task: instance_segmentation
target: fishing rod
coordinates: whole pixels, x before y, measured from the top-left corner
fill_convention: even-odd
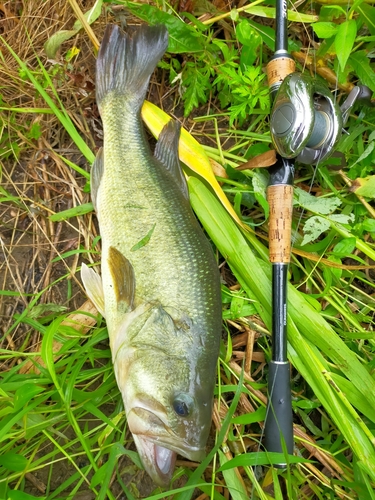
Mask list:
[[[275,54],[267,66],[267,73],[272,105],[270,120],[270,129],[272,141],[277,153],[277,162],[269,169],[270,177],[267,195],[270,208],[269,223],[269,259],[272,265],[272,355],[269,363],[268,388],[269,395],[265,423],[265,446],[268,451],[293,454],[293,415],[291,401],[290,378],[290,368],[287,356],[287,281],[291,250],[291,231],[295,162],[312,165],[316,165],[328,157],[333,151],[339,139],[352,107],[358,101],[371,106],[371,90],[365,86],[354,87],[341,107],[337,105],[335,97],[323,80],[313,79],[308,75],[295,72],[295,63],[288,51],[287,14],[287,0],[276,0],[276,25]],[[288,462],[282,459],[276,466],[285,468]]]

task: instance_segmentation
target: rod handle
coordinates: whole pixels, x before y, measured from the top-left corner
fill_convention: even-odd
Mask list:
[[[289,263],[291,250],[291,232],[293,201],[293,186],[286,184],[279,184],[275,185],[270,185],[267,190],[267,198],[270,206],[269,225],[269,259],[271,263]]]
[[[265,447],[270,452],[274,452],[283,453],[282,441],[281,436],[283,437],[288,454],[293,454],[294,443],[293,440],[293,415],[291,401],[290,378],[290,367],[289,362],[276,362],[271,360],[269,364],[268,387],[269,398],[268,407],[268,411],[265,422]],[[281,462],[275,466],[282,468],[287,466],[286,462]]]
[[[284,56],[278,57],[273,58],[268,64],[266,69],[267,73],[268,84],[271,89],[275,87],[279,87],[281,83],[287,75],[295,72],[295,63],[289,54],[285,54]]]

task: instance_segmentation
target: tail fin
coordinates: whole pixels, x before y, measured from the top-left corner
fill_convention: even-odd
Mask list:
[[[123,33],[117,25],[109,25],[106,29],[100,48],[96,65],[96,96],[99,109],[106,96],[112,92],[119,96],[130,97],[134,111],[141,107],[145,98],[147,88],[151,75],[166,49],[168,44],[168,32],[164,25],[151,26],[143,25],[134,33],[133,37]]]

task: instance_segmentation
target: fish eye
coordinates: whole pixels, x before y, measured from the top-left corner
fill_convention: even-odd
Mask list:
[[[193,409],[193,400],[189,395],[185,394],[180,394],[174,398],[173,403],[173,407],[176,414],[181,417],[188,417],[191,413]]]

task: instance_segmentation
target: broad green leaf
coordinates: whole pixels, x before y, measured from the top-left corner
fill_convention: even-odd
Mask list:
[[[264,43],[273,51],[275,50],[275,31],[271,27],[265,26],[252,20],[248,19],[247,20],[247,21],[261,36]]]
[[[360,80],[360,83],[366,85],[375,93],[375,74],[373,69],[370,64],[370,60],[367,56],[367,54],[365,50],[353,52],[349,58],[349,62],[353,67],[356,73]]]
[[[335,44],[337,56],[342,71],[344,71],[347,61],[351,53],[353,47],[357,32],[357,27],[356,23],[354,19],[349,20],[344,22],[340,25],[335,38]]]
[[[295,186],[294,191],[296,199],[299,205],[305,209],[318,214],[326,215],[334,212],[341,203],[340,199],[336,197],[322,198],[324,197],[316,197]]]
[[[371,199],[375,199],[375,175],[373,175],[363,178],[359,178],[354,181],[352,185],[352,191],[356,193],[357,195],[370,198]]]
[[[14,404],[14,411],[17,412],[26,406],[27,403],[36,395],[44,391],[44,388],[35,384],[31,383],[24,383],[19,387],[15,393],[13,404]]]
[[[320,312],[322,308],[322,306],[320,302],[309,294],[304,294],[303,292],[299,292],[304,295],[305,300],[317,311]]]
[[[44,45],[44,49],[49,59],[54,59],[58,50],[63,43],[71,38],[77,34],[77,30],[61,30],[51,36]]]
[[[317,239],[323,232],[327,231],[330,227],[330,222],[325,218],[318,216],[313,216],[306,221],[303,229],[304,235],[303,240],[301,244],[302,246],[307,244]]]
[[[169,38],[168,52],[175,53],[188,53],[199,52],[203,50],[203,47],[201,43],[202,35],[198,32],[194,26],[186,24],[180,19],[172,15],[167,13],[152,5],[139,3],[127,2],[127,9],[137,17],[148,22],[151,25],[162,23],[168,28]]]
[[[354,221],[354,214],[351,214],[347,215],[343,213],[339,214],[332,214],[327,217],[327,219],[340,224],[349,224]]]
[[[373,219],[365,219],[362,224],[362,229],[365,231],[371,232],[375,232],[375,220]]]
[[[243,317],[249,316],[256,313],[256,311],[253,304],[246,299],[239,297],[234,297],[231,302],[230,309],[223,311],[223,319],[230,319],[234,320],[238,318]]]
[[[43,303],[35,306],[28,312],[28,318],[35,319],[40,317],[48,313],[60,313],[65,312],[67,308],[68,307],[57,304],[50,303],[44,304]]]
[[[331,38],[331,37],[336,35],[339,28],[340,27],[336,24],[332,22],[318,22],[311,25],[314,31],[319,38]]]
[[[319,18],[324,21],[324,20],[328,20],[331,21],[332,19],[336,19],[343,16],[347,16],[347,12],[344,8],[339,5],[322,5]]]
[[[9,452],[0,456],[0,466],[2,466],[8,470],[15,472],[19,472],[24,471],[28,463],[27,458],[23,456],[13,452]]]
[[[341,69],[344,72],[346,63],[351,53],[357,33],[357,25],[353,18],[348,21],[341,23],[335,37],[335,45],[337,58]]]
[[[55,58],[57,51],[63,43],[71,38],[77,34],[82,27],[82,23],[78,20],[74,23],[73,30],[62,30],[57,32],[48,39],[44,45],[44,49],[46,52],[48,58],[53,59]],[[100,16],[102,7],[103,0],[96,0],[94,6],[88,11],[84,15],[88,24],[92,24]]]
[[[238,41],[243,45],[240,58],[241,67],[251,66],[257,58],[258,47],[262,45],[262,38],[260,34],[251,26],[247,19],[243,19],[236,27],[236,36]]]
[[[362,18],[369,30],[372,35],[375,35],[375,7],[369,5],[363,2],[354,9],[360,13]]]
[[[294,404],[292,405],[302,409],[311,410],[317,408],[321,406],[321,404],[310,400],[301,400],[297,402],[292,403]]]
[[[266,409],[265,407],[259,407],[255,412],[244,414],[238,416],[233,418],[232,421],[233,424],[237,424],[246,425],[262,421],[265,419]]]
[[[348,256],[355,250],[356,246],[356,238],[346,238],[337,243],[333,249],[332,253],[337,257],[343,258]]]
[[[253,38],[255,30],[253,29],[247,19],[243,19],[238,23],[236,27],[236,36],[238,41],[243,45],[251,47],[253,46]],[[261,39],[260,34],[259,36],[257,32],[257,35],[261,41]]]
[[[239,17],[239,13],[237,9],[236,10],[235,8],[230,11],[230,17],[232,21],[238,21]]]
[[[245,69],[247,67],[252,65],[255,61],[258,56],[258,48],[262,43],[262,37],[255,32],[254,41],[254,47],[250,47],[249,45],[244,45],[241,50],[240,63],[242,69]]]

